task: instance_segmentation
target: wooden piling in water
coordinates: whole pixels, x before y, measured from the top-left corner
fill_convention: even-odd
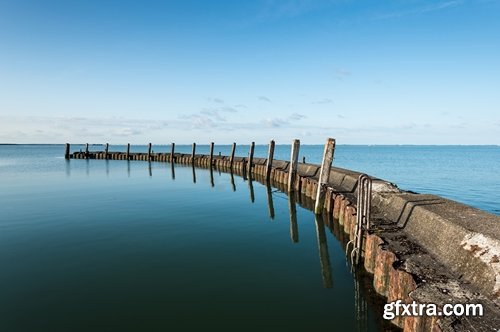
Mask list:
[[[105,145],[105,149],[104,158],[107,159],[108,159],[109,147],[109,143],[106,143]]]
[[[65,145],[65,159],[70,159],[70,145],[71,144],[67,143]]]
[[[175,143],[172,143],[171,147],[170,162],[173,163],[175,162],[175,155],[174,157],[175,149]]]
[[[230,158],[230,167],[231,171],[233,169],[234,159],[235,151],[236,147],[236,143],[233,143],[232,146]]]
[[[323,159],[321,166],[320,173],[317,186],[315,207],[314,210],[315,214],[321,214],[323,209],[325,195],[326,185],[329,179],[330,170],[333,159],[335,147],[335,139],[331,138],[328,138],[326,143],[325,143]]]
[[[195,159],[196,143],[193,143],[192,147],[192,151],[191,162],[193,165],[195,161]]]
[[[296,177],[299,152],[300,146],[300,140],[296,139],[295,139],[292,144],[291,151],[291,156],[289,168],[288,179],[288,192],[290,193],[294,191],[294,185]]]
[[[152,143],[149,143],[148,146],[148,152],[147,159],[150,160],[151,160],[151,159]]]
[[[90,158],[89,157],[89,143],[86,143],[85,154],[86,159]]]
[[[210,167],[212,167],[213,163],[213,158],[214,146],[214,142],[211,142],[210,145]]]
[[[255,146],[255,142],[252,142],[250,146],[249,154],[248,167],[247,171],[248,173],[249,178],[251,178],[252,166],[253,162],[254,150]]]
[[[269,182],[271,173],[272,167],[273,157],[274,155],[275,141],[273,140],[271,140],[269,146],[267,162],[266,167],[266,176],[265,178],[267,182],[268,180]]]
[[[130,143],[128,143],[127,146],[126,155],[126,159],[129,160],[130,160]]]

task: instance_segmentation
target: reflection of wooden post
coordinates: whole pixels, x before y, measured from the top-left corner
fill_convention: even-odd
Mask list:
[[[321,214],[324,206],[325,190],[326,184],[328,183],[331,165],[333,160],[335,145],[335,139],[329,138],[326,143],[324,149],[324,154],[319,177],[318,182],[318,186],[316,196],[315,208],[314,210],[315,214]]]
[[[271,140],[269,146],[267,162],[266,167],[266,181],[269,181],[270,179],[271,172],[273,159],[274,154],[275,142],[274,140]]]
[[[171,162],[171,174],[172,180],[175,180],[175,169],[174,162]]]
[[[255,199],[254,194],[253,182],[250,176],[248,179],[249,190],[250,192],[250,198],[252,203],[254,203]]]
[[[235,185],[233,172],[231,170],[230,175],[230,176],[232,188],[233,191],[236,191],[236,187]]]
[[[149,176],[152,177],[152,168],[151,161],[148,161]]]
[[[128,143],[127,146],[126,155],[126,159],[129,160],[130,158],[130,143]]]
[[[130,159],[129,161],[127,157],[127,174],[129,178],[130,176]]]
[[[290,221],[290,233],[291,239],[293,243],[298,243],[299,241],[298,228],[297,219],[297,215],[296,204],[295,195],[292,193],[289,197],[289,201]]]
[[[86,143],[85,154],[87,160],[89,157],[89,143]]]
[[[232,146],[230,158],[230,169],[232,170],[233,168],[234,158],[236,146],[236,143],[233,143]]]
[[[267,197],[268,201],[269,215],[271,219],[274,219],[275,215],[274,207],[273,202],[272,193],[272,189],[269,182],[268,181],[266,185],[267,191]]]
[[[69,159],[70,157],[70,144],[68,143],[66,143],[65,148],[65,159]]]
[[[192,167],[193,183],[196,183],[196,173],[194,164],[193,163]]]
[[[196,143],[193,143],[192,148],[192,152],[191,163],[195,164],[194,163],[195,159]]]
[[[174,157],[175,149],[175,143],[172,143],[171,148],[170,162],[173,163],[175,162],[175,155]]]
[[[299,152],[300,146],[300,140],[296,139],[295,139],[292,144],[291,151],[291,156],[289,168],[288,185],[288,192],[290,193],[294,191],[294,185],[296,177]]]
[[[254,150],[255,146],[255,142],[252,142],[250,146],[249,156],[248,165],[248,172],[249,178],[251,178],[252,166],[253,162]]]
[[[214,179],[213,172],[213,168],[214,167],[210,166],[210,178],[211,186],[214,187]]]
[[[149,143],[148,146],[148,160],[151,160],[152,144],[153,143]]]
[[[213,163],[213,158],[214,146],[214,142],[211,142],[210,145],[210,167],[212,167]]]
[[[331,268],[328,250],[327,241],[324,224],[321,215],[316,215],[315,218],[318,245],[320,258],[321,270],[322,274],[323,284],[325,288],[332,288],[333,285]]]

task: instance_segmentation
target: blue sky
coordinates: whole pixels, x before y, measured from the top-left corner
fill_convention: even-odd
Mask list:
[[[298,138],[305,143],[323,143],[328,136],[343,144],[500,144],[500,1],[474,0],[430,1],[425,0],[363,1],[335,0],[175,1],[46,1],[0,0],[0,143],[61,143],[65,142],[156,143],[252,142],[265,143],[272,139],[282,144]]]

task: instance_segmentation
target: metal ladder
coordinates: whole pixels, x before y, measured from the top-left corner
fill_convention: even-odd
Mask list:
[[[361,253],[363,235],[363,231],[368,231],[370,227],[371,194],[372,190],[372,180],[367,174],[361,174],[358,178],[357,207],[357,221],[353,240],[349,241],[346,246],[346,255],[348,255],[349,250],[349,245],[353,244],[353,248],[351,252],[351,264],[352,268],[359,264]]]

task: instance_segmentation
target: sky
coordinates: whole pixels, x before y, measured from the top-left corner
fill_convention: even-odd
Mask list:
[[[500,144],[500,0],[383,0],[312,0],[198,1],[194,0],[164,1],[104,1],[0,0],[0,143],[94,143],[131,144],[206,143],[226,144],[234,142],[263,144],[274,138],[278,144],[288,144],[296,137],[306,144],[321,144],[330,136],[340,144]]]

